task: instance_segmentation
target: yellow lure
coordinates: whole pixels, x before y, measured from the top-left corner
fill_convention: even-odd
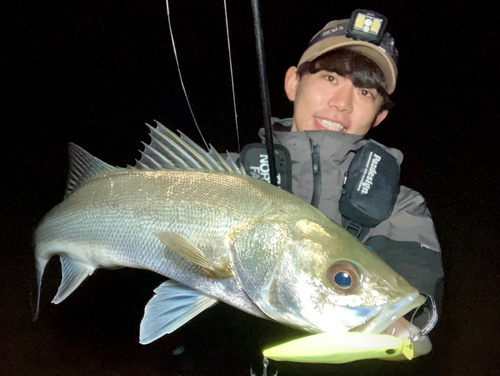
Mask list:
[[[351,362],[366,359],[379,359],[396,360],[393,358],[402,359],[412,359],[414,355],[413,345],[406,339],[387,335],[351,332],[337,334],[325,333],[313,335],[295,340],[264,350],[263,355],[268,358],[278,361],[286,361],[308,363],[315,363],[338,364]]]

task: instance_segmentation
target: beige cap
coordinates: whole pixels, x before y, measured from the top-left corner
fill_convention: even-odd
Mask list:
[[[381,69],[385,76],[387,85],[387,91],[390,95],[394,92],[397,78],[397,67],[395,59],[397,59],[397,51],[394,46],[394,39],[387,33],[388,37],[378,46],[372,43],[359,40],[355,40],[346,36],[349,23],[349,18],[342,20],[335,20],[330,22],[312,38],[307,49],[303,54],[298,64],[298,66],[305,62],[312,61],[325,53],[335,49],[343,47],[360,53],[366,56],[378,65]],[[388,51],[392,52],[393,56],[390,55]]]

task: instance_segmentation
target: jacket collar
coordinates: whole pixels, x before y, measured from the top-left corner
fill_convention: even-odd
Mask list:
[[[341,164],[347,159],[350,151],[355,151],[366,144],[369,141],[362,136],[331,131],[309,131],[291,132],[292,118],[280,119],[276,118],[272,118],[273,128],[273,136],[276,143],[284,145],[288,148],[293,160],[295,155],[303,155],[306,150],[308,156],[310,153],[310,140],[314,141],[319,147],[321,151],[322,158],[328,158],[331,162]],[[382,147],[396,158],[400,165],[403,160],[403,154],[397,149],[378,144]],[[259,135],[263,143],[265,141],[264,129],[259,129]]]
[[[301,155],[306,151],[308,156],[310,153],[310,142],[312,141],[319,146],[323,158],[327,158],[333,162],[341,163],[344,161],[351,150],[355,150],[367,143],[362,136],[330,131],[308,131],[290,132],[292,119],[279,119],[273,118],[273,135],[276,143],[286,145],[290,152],[293,160],[295,154]],[[259,135],[264,142],[264,130],[260,129]]]

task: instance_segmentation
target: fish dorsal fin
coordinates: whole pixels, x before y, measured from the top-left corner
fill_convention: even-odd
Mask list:
[[[203,268],[212,278],[219,279],[224,279],[232,277],[233,274],[228,264],[228,261],[226,257],[221,261],[219,265],[216,265],[207,259],[204,253],[190,240],[177,232],[171,231],[165,231],[161,232],[155,232],[155,234],[160,240],[164,244],[172,251],[187,260]]]
[[[235,162],[227,163],[213,147],[207,152],[193,141],[179,131],[181,138],[156,120],[156,127],[146,124],[149,127],[151,140],[150,144],[143,143],[145,147],[141,159],[137,161],[135,166],[128,166],[128,168],[139,169],[188,169],[217,171],[244,174],[244,170],[237,166]]]
[[[69,173],[65,197],[66,197],[74,191],[84,182],[93,176],[97,174],[105,172],[116,171],[117,168],[110,165],[93,156],[84,149],[73,143],[69,143],[69,161],[70,159]]]

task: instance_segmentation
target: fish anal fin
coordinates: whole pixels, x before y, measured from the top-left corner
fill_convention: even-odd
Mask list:
[[[150,343],[164,335],[171,333],[202,312],[217,303],[219,301],[200,292],[173,280],[168,280],[154,290],[155,294],[147,304],[145,308],[145,313],[140,325],[140,344],[146,344]]]
[[[229,266],[229,261],[225,256],[218,266],[206,258],[205,254],[190,240],[184,236],[174,231],[164,231],[162,232],[155,232],[155,235],[171,250],[185,259],[203,268],[212,278],[219,279],[224,279],[231,278],[233,275],[232,271]]]
[[[62,279],[56,295],[52,301],[52,303],[57,304],[61,302],[71,294],[83,281],[86,277],[92,274],[95,269],[88,266],[82,263],[76,261],[65,255],[61,255],[60,258],[62,275]]]

